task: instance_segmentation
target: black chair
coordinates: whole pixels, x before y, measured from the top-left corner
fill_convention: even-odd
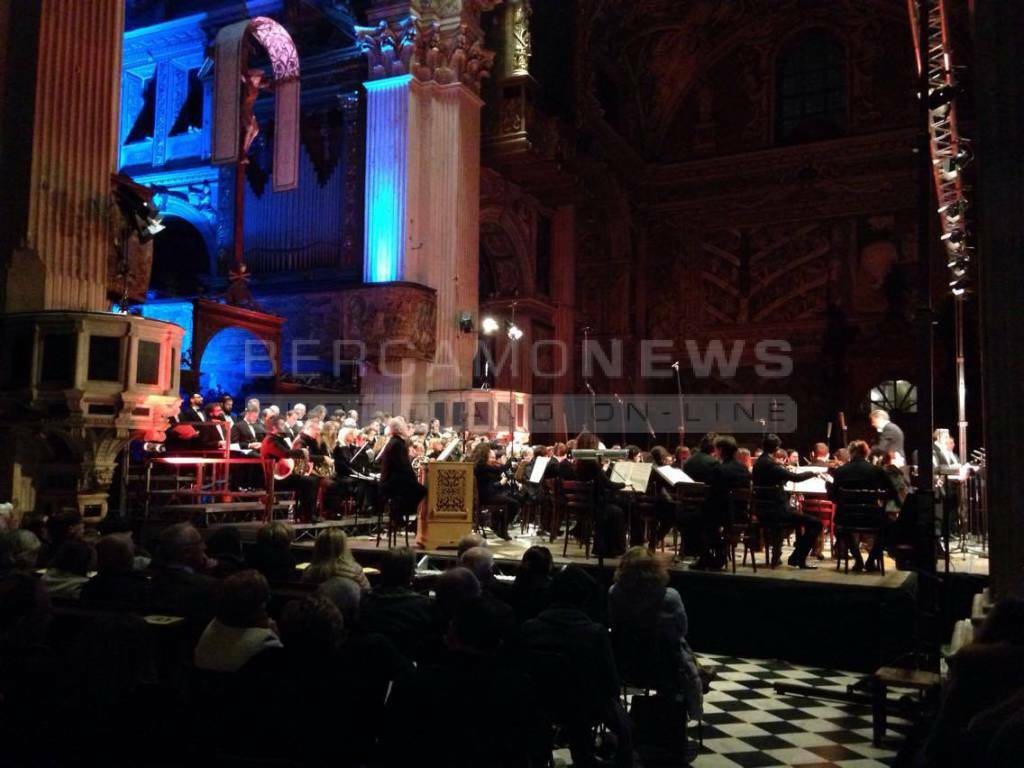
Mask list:
[[[382,533],[386,531],[387,537],[387,545],[389,549],[397,547],[400,528],[404,532],[405,546],[409,546],[408,522],[401,510],[401,502],[387,495],[382,495],[377,504],[377,527],[376,548],[380,546]]]
[[[554,478],[543,479],[540,488],[540,524],[543,528],[546,519],[549,536],[549,543],[553,543],[559,537],[562,516],[561,503],[557,486],[558,481]]]
[[[709,491],[707,484],[696,482],[691,483],[680,483],[673,488],[676,505],[676,520],[675,527],[677,534],[675,545],[675,556],[679,559],[681,551],[685,553],[687,543],[683,525],[688,521],[697,521],[703,518]]]
[[[759,533],[758,524],[751,511],[751,489],[747,487],[730,489],[726,513],[726,519],[723,526],[728,558],[732,568],[732,573],[736,573],[736,547],[740,544],[744,546],[742,563],[745,565],[749,553],[753,572],[757,573],[756,552],[756,543]]]
[[[886,509],[887,493],[881,490],[838,489],[837,494],[834,521],[836,546],[838,550],[836,571],[843,565],[845,573],[849,573],[850,546],[859,546],[859,537],[863,535],[880,537],[887,522]],[[885,576],[884,550],[879,546],[880,553],[878,561],[880,575]]]
[[[480,500],[478,488],[474,482],[473,493],[473,531],[479,533],[485,540],[487,536],[485,527],[488,517],[492,533],[494,529],[493,521],[496,514],[500,513],[507,524],[509,523],[508,516],[508,505],[501,502],[491,502],[485,503]]]
[[[596,530],[596,501],[594,484],[589,481],[576,481],[562,480],[558,485],[561,509],[564,513],[566,529],[563,548],[563,556],[567,556],[568,543],[573,520],[575,519],[580,538],[585,548],[585,558],[589,559],[591,548]],[[603,557],[599,554],[598,559],[599,565],[603,565]],[[596,547],[600,552],[600,547]]]
[[[765,566],[773,568],[781,561],[782,543],[785,525],[778,519],[778,515],[780,504],[779,489],[774,487],[754,486],[751,492],[751,514],[756,524],[760,540],[759,545],[763,543],[765,554]]]

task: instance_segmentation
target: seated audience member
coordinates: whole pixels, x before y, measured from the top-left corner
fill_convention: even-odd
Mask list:
[[[518,627],[518,623],[511,605],[512,597],[512,587],[499,581],[495,576],[493,552],[485,548],[478,547],[467,550],[459,560],[460,565],[469,569],[478,580],[481,590],[481,599],[490,604],[496,616],[498,616],[503,630],[503,639],[506,645],[515,644]]]
[[[380,564],[380,575],[378,586],[371,592],[365,594],[361,603],[360,616],[361,627],[364,632],[385,635],[408,659],[415,659],[423,637],[430,629],[434,617],[430,599],[412,589],[415,572],[415,555],[409,548],[396,548],[386,553]]]
[[[0,578],[12,573],[32,573],[36,568],[42,544],[38,537],[30,531],[25,529],[16,529],[0,534]]]
[[[148,592],[148,579],[144,573],[134,569],[135,558],[134,547],[131,539],[123,534],[111,534],[101,538],[96,544],[97,566],[97,574],[82,587],[81,598],[83,602],[112,607],[137,608],[144,605]]]
[[[686,640],[688,620],[680,595],[674,588],[668,586],[669,576],[664,562],[643,547],[632,547],[621,559],[609,592],[609,617],[621,672],[629,683],[638,677],[652,681],[659,692],[682,700],[690,719],[699,719],[703,709],[702,684],[694,656]]]
[[[963,647],[949,659],[949,679],[944,691],[941,708],[915,764],[919,768],[934,768],[970,765],[1003,765],[984,760],[984,752],[996,738],[1003,724],[987,712],[1024,692],[1024,600],[1014,599],[1000,602],[994,606],[977,632],[973,642]],[[1019,715],[1020,709],[1005,712],[1008,727],[1014,728],[1012,718]],[[974,722],[984,712],[986,716]],[[1019,752],[1014,758],[1019,762]]]
[[[320,532],[315,541],[311,564],[303,571],[302,578],[304,582],[321,583],[336,577],[348,578],[357,584],[364,591],[370,591],[370,584],[361,567],[352,555],[346,534],[339,528],[330,528]]]
[[[224,578],[245,569],[245,562],[241,534],[237,526],[231,525],[226,525],[217,528],[206,540],[206,550],[212,561],[206,573],[216,578]]]
[[[235,672],[264,650],[282,647],[274,624],[266,612],[270,594],[268,581],[255,570],[246,570],[230,576],[218,584],[215,595],[216,614],[202,634],[195,650],[194,659],[197,668],[219,672]]]
[[[195,629],[206,624],[212,616],[213,591],[218,580],[204,574],[208,561],[205,555],[205,544],[199,531],[189,523],[176,523],[165,528],[160,534],[158,562],[154,563],[152,587],[150,595],[152,609],[159,612],[188,618],[195,623]]]
[[[13,572],[0,579],[0,713],[4,717],[0,729],[4,734],[0,764],[32,766],[51,763],[41,760],[40,749],[52,739],[52,732],[41,715],[53,707],[53,689],[60,676],[58,660],[49,643],[49,632],[52,620],[52,610],[46,587],[33,573]]]
[[[264,526],[258,531],[255,544],[246,552],[246,561],[248,566],[261,572],[271,583],[293,581],[298,578],[295,558],[291,550],[294,539],[293,529],[284,522],[274,521]]]
[[[446,768],[482,768],[545,765],[545,747],[549,750],[535,695],[529,681],[499,655],[502,635],[501,622],[491,605],[481,598],[471,598],[461,605],[451,623],[446,640],[447,650],[438,665],[425,665],[406,685],[397,685],[389,705],[393,736],[387,745],[384,762],[395,765],[412,765],[421,760],[423,744],[456,745],[446,749],[443,762]]]
[[[82,516],[78,511],[71,509],[61,511],[46,518],[43,541],[43,547],[39,557],[39,566],[49,566],[58,551],[65,541],[82,539],[85,531]]]
[[[540,612],[546,608],[550,600],[549,592],[551,588],[553,560],[550,549],[540,546],[531,546],[524,552],[520,566],[516,574],[514,586],[510,595],[516,615],[517,622],[521,623],[536,616]]]
[[[581,567],[569,566],[554,576],[550,587],[551,604],[522,626],[522,642],[530,669],[536,669],[542,704],[554,721],[564,729],[568,738],[574,765],[591,765],[594,759],[593,725],[605,721],[618,738],[615,765],[631,765],[633,756],[629,722],[619,700],[621,690],[609,634],[604,626],[593,621],[583,610],[597,584]]]
[[[51,565],[44,573],[42,579],[52,597],[60,599],[79,599],[83,586],[89,581],[89,574],[96,566],[96,553],[94,547],[79,539],[66,539],[56,553]]]
[[[476,547],[487,547],[486,540],[478,533],[473,532],[465,535],[458,541],[456,553],[458,558],[461,558],[464,553],[470,549]]]

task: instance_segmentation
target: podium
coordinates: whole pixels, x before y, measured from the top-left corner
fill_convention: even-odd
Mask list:
[[[461,538],[471,532],[473,524],[474,478],[474,464],[467,462],[432,462],[425,465],[425,481],[427,496],[418,514],[416,546],[424,549],[455,548]]]

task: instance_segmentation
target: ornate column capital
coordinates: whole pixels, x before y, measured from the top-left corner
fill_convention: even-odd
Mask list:
[[[496,54],[484,47],[484,35],[480,27],[480,13],[495,8],[503,0],[414,0],[407,5],[409,15],[396,21],[393,17],[395,6],[387,6],[388,18],[377,16],[376,26],[355,27],[358,43],[368,58],[370,80],[410,74],[422,82],[436,82],[440,84],[461,83],[479,94],[481,80],[489,75]]]

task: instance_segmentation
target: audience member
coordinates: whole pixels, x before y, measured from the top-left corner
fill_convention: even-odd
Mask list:
[[[82,601],[106,607],[117,607],[127,609],[135,609],[145,604],[148,594],[148,579],[145,573],[135,570],[135,555],[132,540],[123,534],[110,534],[101,538],[96,544],[97,572],[82,588],[81,597]]]
[[[534,545],[528,548],[524,553],[515,578],[514,587],[510,594],[518,623],[531,619],[547,607],[550,600],[549,592],[551,587],[553,560],[551,552],[548,548]]]
[[[80,539],[66,538],[54,556],[51,567],[47,568],[42,577],[51,597],[62,599],[78,599],[84,585],[89,581],[89,573],[96,567],[96,552],[94,547]]]
[[[233,575],[220,582],[216,591],[216,614],[204,631],[195,649],[195,666],[201,669],[220,672],[235,672],[264,650],[281,647],[276,627],[267,612],[270,592],[267,580],[255,570],[246,570]]]
[[[30,573],[35,570],[42,545],[38,537],[30,531],[25,529],[16,529],[0,534],[0,578],[10,573]]]
[[[224,578],[245,569],[245,562],[241,534],[237,526],[231,525],[225,525],[216,528],[206,541],[206,550],[213,562],[207,570],[208,574],[216,578]]]
[[[320,532],[315,542],[311,562],[302,575],[302,581],[318,584],[337,577],[347,578],[353,581],[364,591],[370,591],[370,584],[360,565],[355,559],[351,552],[346,534],[339,528],[329,528]]]
[[[297,578],[296,561],[291,549],[294,539],[294,531],[287,523],[275,521],[264,526],[258,531],[255,544],[247,551],[246,561],[249,566],[261,572],[271,583],[293,581]]]
[[[424,636],[428,633],[433,622],[433,612],[429,598],[412,590],[415,567],[414,553],[409,548],[398,548],[387,551],[380,564],[380,575],[378,587],[364,596],[361,605],[361,625],[364,632],[381,634],[386,637],[409,659],[415,659]]]
[[[185,617],[193,621],[195,630],[204,625],[213,617],[211,607],[216,579],[204,574],[207,564],[203,539],[198,530],[189,523],[175,523],[161,531],[159,543],[159,558],[155,566],[150,598],[153,610],[171,615]]]

